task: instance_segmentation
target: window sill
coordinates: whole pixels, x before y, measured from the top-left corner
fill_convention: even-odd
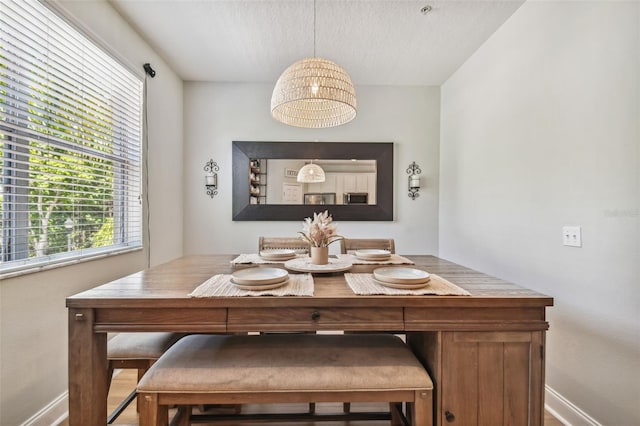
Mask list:
[[[130,253],[143,250],[143,246],[138,246],[136,247],[122,248],[93,254],[75,258],[62,259],[57,261],[50,261],[44,264],[22,265],[14,268],[8,269],[4,272],[0,272],[0,281],[7,279],[29,274],[41,272],[68,266],[96,260],[109,257]]]

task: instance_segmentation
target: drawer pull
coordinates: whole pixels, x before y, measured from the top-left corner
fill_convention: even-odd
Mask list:
[[[445,417],[448,423],[449,422],[453,422],[455,419],[455,415],[449,411],[445,411]]]
[[[311,319],[314,321],[317,321],[320,317],[320,312],[318,311],[313,311],[311,315]]]

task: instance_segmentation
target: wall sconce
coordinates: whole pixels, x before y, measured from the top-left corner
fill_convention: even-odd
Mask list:
[[[212,198],[218,193],[217,172],[219,171],[219,167],[216,162],[211,159],[204,165],[205,177],[205,184],[206,190],[208,195]]]
[[[413,200],[419,196],[420,183],[420,179],[419,175],[421,171],[420,167],[413,161],[409,166],[406,171],[408,175],[408,196]]]

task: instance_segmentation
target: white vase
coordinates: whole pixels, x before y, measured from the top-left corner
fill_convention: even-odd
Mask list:
[[[323,247],[311,247],[310,250],[311,263],[318,265],[324,265],[328,264],[328,256],[329,246]]]

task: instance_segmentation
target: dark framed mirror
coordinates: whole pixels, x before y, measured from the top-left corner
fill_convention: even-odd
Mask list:
[[[272,142],[232,141],[233,171],[233,221],[300,221],[316,212],[328,210],[336,221],[393,221],[393,143],[303,142]],[[362,181],[362,186],[347,191],[347,183],[335,189],[325,187],[319,191],[313,184],[297,183],[295,176],[299,168],[269,169],[269,160],[286,160],[293,164],[303,165],[314,162],[332,170],[326,174],[341,179]],[[284,193],[284,198],[270,203],[266,192],[268,175],[286,177],[278,181],[278,191]],[[353,173],[342,170],[351,164],[366,164],[366,174],[361,169]],[[272,161],[272,164],[282,164],[282,161]],[[360,190],[367,187],[365,181],[369,181],[367,190]]]

